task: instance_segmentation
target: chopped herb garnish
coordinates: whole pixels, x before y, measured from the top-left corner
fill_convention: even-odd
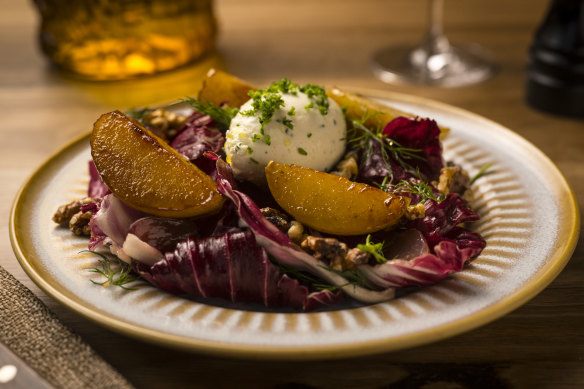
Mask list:
[[[302,155],[305,155],[306,157],[307,153],[303,148],[299,147],[300,148],[297,148],[298,153]]]
[[[270,135],[266,134],[265,137],[265,142],[268,146],[271,145],[271,139]]]
[[[229,128],[230,123],[233,118],[239,111],[239,109],[227,106],[228,105],[217,106],[213,104],[208,101],[205,103],[194,98],[189,97],[182,100],[182,101],[191,105],[195,109],[201,113],[210,116],[213,120],[221,125],[225,129]]]
[[[285,119],[282,119],[282,123],[287,127],[290,129],[292,129],[294,128],[293,124],[291,120],[287,118],[283,118]]]
[[[325,116],[328,112],[329,104],[328,97],[323,87],[312,84],[308,84],[304,86],[300,86],[285,78],[281,80],[273,83],[267,88],[249,92],[248,94],[252,99],[252,108],[239,112],[245,116],[250,116],[259,115],[260,130],[263,135],[264,125],[269,123],[277,110],[281,109],[284,104],[281,94],[286,94],[297,95],[299,91],[304,93],[313,101],[305,107],[312,107],[316,103],[321,114]],[[293,126],[290,118],[284,117],[281,122],[291,130]],[[293,107],[285,114],[291,117],[295,115],[295,107]]]
[[[305,93],[308,97],[314,100],[317,105],[320,112],[324,117],[328,112],[329,104],[328,97],[323,87],[312,84],[307,84],[299,88],[301,92]]]
[[[309,139],[312,135],[312,133],[308,133],[307,136]]]
[[[252,148],[248,146],[246,151],[247,151],[248,154],[252,154],[253,153],[253,149]]]
[[[259,120],[262,132],[264,127],[271,119],[276,110],[283,106],[284,102],[280,94],[268,92],[267,90],[258,90],[252,92],[251,96],[253,100],[251,109],[241,112],[242,115],[247,116],[253,116],[257,113],[260,113]]]
[[[314,102],[309,102],[311,103],[307,104],[304,108],[308,110],[309,109],[313,108],[314,106]]]
[[[374,244],[371,240],[371,235],[367,235],[365,244],[357,244],[357,248],[372,255],[378,263],[382,264],[388,261],[385,257],[383,253],[384,243],[382,242]]]
[[[84,250],[80,252],[92,253],[100,257],[98,261],[98,266],[97,266],[88,270],[91,272],[100,274],[106,278],[102,283],[91,279],[92,283],[106,287],[110,285],[118,286],[127,290],[135,290],[135,288],[130,288],[124,285],[137,280],[141,277],[131,274],[132,268],[118,258],[112,259],[98,252],[89,250]]]
[[[493,164],[491,163],[489,163],[485,165],[470,179],[470,180],[468,185],[470,186],[478,179],[487,173],[487,170],[491,168]]]
[[[294,83],[286,78],[283,78],[282,80],[274,82],[266,89],[268,92],[275,93],[279,92],[287,94],[296,95],[299,88],[297,84]]]
[[[264,136],[260,134],[253,134],[252,138],[252,142],[255,142],[259,140],[263,139]]]
[[[250,158],[250,161],[255,164],[259,164],[259,162],[253,158]]]

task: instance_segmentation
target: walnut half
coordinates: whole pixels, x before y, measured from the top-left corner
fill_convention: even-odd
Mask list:
[[[368,262],[370,258],[370,254],[363,251],[357,248],[349,249],[345,243],[341,242],[334,238],[326,238],[311,236],[307,236],[302,242],[300,246],[315,257],[328,263],[331,268],[339,271],[354,270],[357,266]]]

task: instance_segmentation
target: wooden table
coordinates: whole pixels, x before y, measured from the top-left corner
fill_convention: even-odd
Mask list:
[[[524,81],[528,47],[536,27],[546,12],[548,0],[451,0],[446,3],[446,31],[453,42],[475,42],[492,51],[501,65],[497,76],[481,84],[457,89],[388,86],[374,79],[367,64],[374,51],[388,44],[419,41],[426,21],[425,2],[404,0],[327,0],[319,1],[217,0],[216,10],[221,29],[217,55],[192,68],[132,83],[86,83],[65,78],[48,67],[37,46],[36,32],[37,16],[30,1],[4,0],[0,20],[0,106],[2,110],[0,153],[0,218],[7,221],[12,200],[21,184],[43,160],[74,137],[88,130],[100,113],[116,108],[167,101],[196,92],[200,78],[209,65],[225,66],[227,70],[260,86],[283,76],[302,82],[373,88],[415,94],[465,108],[507,126],[532,142],[554,161],[574,187],[581,209],[584,205],[584,122],[534,112],[524,102]],[[518,310],[476,330],[436,343],[408,350],[362,358],[314,362],[276,362],[230,359],[170,350],[115,334],[65,309],[34,285],[17,263],[8,240],[8,224],[0,224],[0,264],[33,291],[66,323],[139,388],[211,387],[296,388],[378,388],[382,387],[471,388],[565,388],[584,387],[584,247],[581,243],[564,271],[548,288]]]

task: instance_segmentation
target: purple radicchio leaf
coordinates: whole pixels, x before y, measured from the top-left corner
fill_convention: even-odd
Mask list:
[[[486,243],[480,234],[471,231],[459,226],[459,224],[478,220],[479,216],[469,208],[467,203],[457,194],[452,193],[447,196],[445,200],[439,203],[429,199],[425,203],[426,214],[424,218],[416,219],[408,223],[408,227],[416,230],[423,235],[430,249],[429,253],[410,260],[398,259],[393,259],[374,267],[364,266],[360,268],[367,280],[378,287],[400,287],[429,285],[441,280],[450,274],[461,270],[465,264],[480,254]]]
[[[121,259],[130,262],[128,256],[124,255],[122,248],[130,227],[134,221],[146,215],[145,214],[126,205],[112,194],[108,194],[103,198],[99,211],[90,219],[91,235],[88,249],[92,250],[105,244],[110,244],[110,251]]]
[[[163,253],[174,249],[179,242],[189,237],[195,237],[199,235],[199,229],[196,220],[191,218],[185,219],[175,219],[160,217],[148,216],[139,219],[132,223],[128,230],[128,233],[123,244],[122,249],[125,254],[135,260],[151,265],[155,263],[163,258]]]
[[[423,234],[430,248],[432,248],[445,239],[456,240],[459,235],[464,232],[460,228],[456,228],[459,224],[469,222],[477,221],[480,217],[478,214],[471,210],[467,202],[459,195],[455,193],[450,193],[443,201],[439,202],[432,200],[428,200],[424,203],[425,209],[425,217],[413,220],[408,223],[408,227],[417,229]],[[484,248],[484,240],[477,234],[467,235],[467,239],[477,239],[479,236]]]
[[[181,154],[214,179],[216,178],[215,163],[207,158],[202,157],[205,152],[220,152],[225,140],[222,132],[217,129],[219,125],[212,120],[210,116],[202,114],[198,112],[194,112],[189,118],[179,133],[174,139],[170,145]]]
[[[97,198],[102,198],[111,192],[102,180],[92,159],[88,164],[89,166],[89,172],[90,178],[88,188],[88,197]]]
[[[304,310],[314,309],[319,306],[335,303],[341,295],[329,291],[309,293],[308,288],[282,274],[278,267],[271,263],[265,250],[256,243],[253,233],[249,230],[228,232],[222,235],[200,238],[188,238],[177,245],[174,251],[166,253],[165,258],[150,266],[137,262],[133,262],[135,270],[154,285],[173,293],[208,298],[219,298],[236,303],[244,302],[261,304],[267,307],[275,307],[286,306]]]
[[[253,232],[258,243],[277,260],[281,263],[296,270],[307,271],[341,289],[347,294],[359,301],[367,303],[373,303],[390,300],[394,297],[396,291],[392,288],[379,291],[372,290],[352,284],[344,277],[330,270],[326,265],[309,254],[299,249],[287,236],[264,217],[255,203],[245,194],[234,189],[234,182],[230,166],[224,161],[217,157],[218,185],[218,191],[233,202],[241,219]]]
[[[405,260],[410,260],[429,253],[429,249],[426,240],[421,232],[415,229],[407,229],[407,230],[391,233],[381,237],[386,243],[383,250],[383,254],[385,258],[397,258]]]
[[[87,204],[82,204],[81,207],[80,211],[83,213],[89,212],[93,215],[95,215],[99,210],[101,206],[102,199],[100,198],[94,198],[94,201],[91,202]]]
[[[436,255],[432,254],[428,254],[417,257],[411,260],[395,259],[390,260],[385,263],[374,266],[364,266],[360,267],[365,277],[371,282],[379,287],[390,288],[392,287],[397,288],[413,286],[421,286],[433,284],[447,277],[448,275],[461,270],[472,254],[472,249],[468,248],[460,249],[453,241],[443,241],[434,248]]]

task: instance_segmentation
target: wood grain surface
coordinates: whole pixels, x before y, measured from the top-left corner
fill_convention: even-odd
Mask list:
[[[207,68],[215,65],[261,86],[283,76],[302,82],[390,90],[427,97],[473,111],[515,131],[538,147],[557,165],[574,188],[581,209],[584,205],[584,122],[545,114],[529,108],[523,100],[527,54],[534,32],[547,10],[547,0],[448,0],[445,5],[445,31],[453,43],[477,43],[490,50],[499,62],[498,75],[482,84],[452,89],[385,85],[374,78],[368,67],[372,53],[386,45],[420,41],[427,18],[425,1],[419,0],[294,0],[218,0],[215,7],[220,29],[216,54],[191,67],[147,79],[114,83],[86,82],[70,78],[52,69],[40,52],[37,40],[38,17],[31,1],[3,0],[0,23],[0,213],[0,265],[19,279],[138,388],[248,388],[584,388],[584,249],[581,241],[566,268],[548,288],[518,310],[480,328],[441,342],[403,351],[361,358],[313,362],[260,361],[222,358],[172,350],[122,336],[98,326],[59,305],[33,284],[19,266],[10,246],[7,221],[14,196],[25,179],[46,158],[76,136],[89,130],[97,117],[107,110],[164,102],[195,93]]]

